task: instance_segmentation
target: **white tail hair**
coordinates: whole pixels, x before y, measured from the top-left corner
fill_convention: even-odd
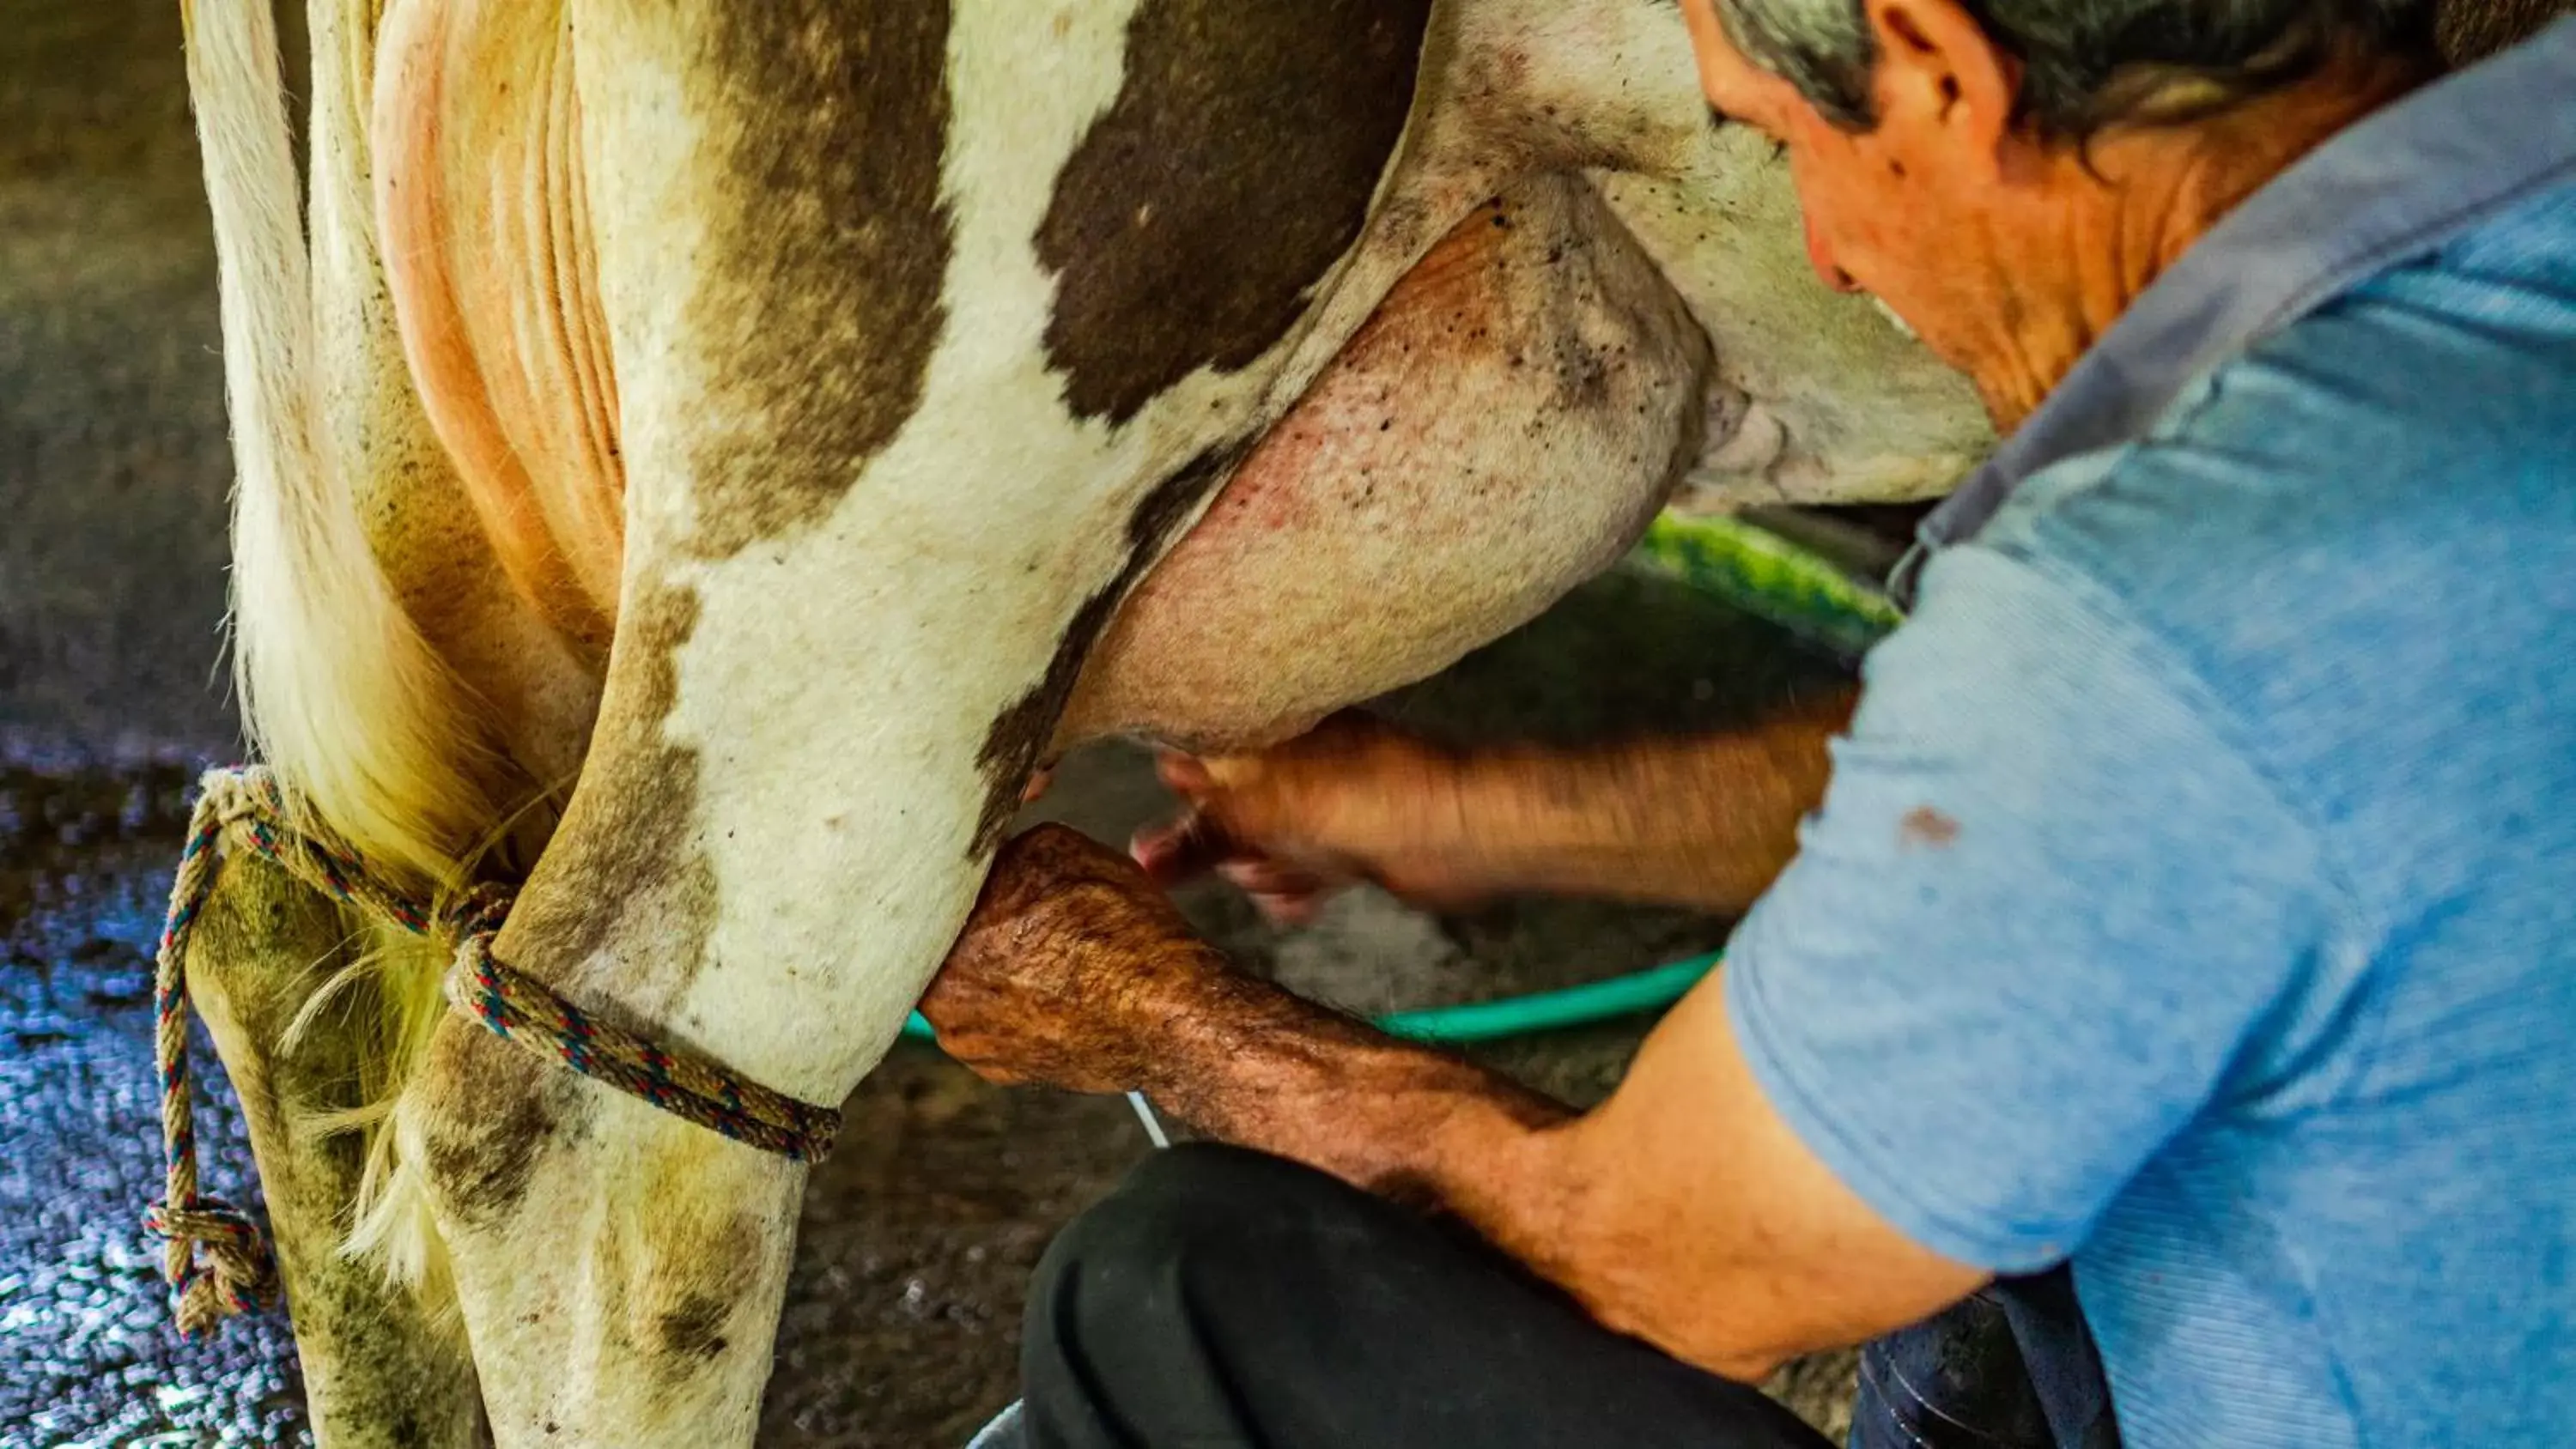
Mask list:
[[[496,813],[475,775],[477,731],[460,684],[434,655],[395,596],[365,533],[353,480],[336,475],[323,442],[315,304],[271,0],[182,0],[189,76],[216,245],[224,359],[237,479],[232,531],[236,684],[250,741],[276,772],[292,808],[310,812],[376,866],[432,890],[456,884],[462,856],[490,827]]]
[[[181,0],[188,69],[217,251],[224,360],[236,471],[232,585],[236,681],[246,728],[303,829],[318,826],[356,849],[374,869],[414,891],[440,895],[457,887],[498,824],[475,702],[413,624],[377,559],[360,512],[359,479],[340,474],[324,438],[323,379],[316,374],[317,312],[271,0]],[[375,1105],[312,1125],[364,1129],[368,1155],[351,1247],[382,1259],[396,1277],[437,1286],[439,1246],[427,1223],[417,1155],[403,1150],[388,1115],[422,1058],[444,1008],[438,985],[445,958],[437,948],[378,929],[376,947],[356,969],[377,977],[382,1005],[363,1088]]]

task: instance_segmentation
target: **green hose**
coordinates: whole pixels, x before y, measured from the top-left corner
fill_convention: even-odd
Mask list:
[[[1857,655],[1895,626],[1901,616],[1881,592],[1784,539],[1731,519],[1662,516],[1655,521],[1629,566],[1684,582],[1845,655]],[[1493,1001],[1401,1011],[1376,1018],[1376,1026],[1393,1036],[1448,1045],[1485,1042],[1603,1022],[1669,1007],[1720,964],[1721,955],[1712,953],[1602,981]],[[928,1023],[916,1012],[903,1027],[908,1038],[936,1040]]]
[[[1614,978],[1572,987],[1491,1001],[1399,1011],[1375,1018],[1375,1025],[1388,1034],[1422,1042],[1457,1044],[1487,1042],[1602,1022],[1669,1007],[1720,963],[1720,954],[1712,953]],[[936,1039],[928,1023],[916,1013],[905,1025],[904,1035],[925,1040]]]
[[[1901,621],[1901,612],[1880,588],[1854,577],[1832,562],[1779,536],[1733,518],[1666,515],[1657,517],[1625,563],[1630,570],[1669,579],[1778,626],[1845,659],[1856,659]]]

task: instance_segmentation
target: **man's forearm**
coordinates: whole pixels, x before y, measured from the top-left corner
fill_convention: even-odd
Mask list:
[[[1448,1214],[1563,1291],[1605,1324],[1730,1379],[1756,1383],[1793,1355],[1862,1340],[1964,1296],[1986,1275],[1927,1253],[1885,1225],[1800,1144],[1770,1110],[1723,1028],[1720,998],[1703,990],[1667,1017],[1612,1100],[1584,1115],[1469,1063],[1388,1037],[1259,982],[1238,977],[1209,986],[1192,1006],[1168,1016],[1144,1089],[1159,1102],[1222,1139],[1311,1165],[1388,1198]]]
[[[1393,1038],[1259,981],[1234,976],[1214,984],[1192,1011],[1171,1017],[1144,1088],[1156,1102],[1222,1140],[1305,1163],[1379,1195],[1457,1219],[1624,1331],[1640,1332],[1718,1372],[1757,1379],[1769,1366],[1720,1353],[1695,1353],[1688,1333],[1653,1334],[1660,1324],[1639,1319],[1623,1274],[1633,1235],[1603,1234],[1595,1187],[1604,1174],[1584,1169],[1570,1134],[1581,1122],[1574,1110],[1471,1063]],[[1693,1327],[1700,1316],[1682,1293],[1678,1323]],[[1621,1245],[1605,1265],[1596,1249],[1606,1238]]]
[[[1224,1140],[1301,1161],[1371,1191],[1411,1199],[1430,1198],[1473,1218],[1469,1203],[1489,1195],[1461,1178],[1461,1162],[1507,1170],[1511,1143],[1572,1118],[1572,1109],[1471,1063],[1394,1038],[1273,986],[1229,972],[1209,986],[1216,998],[1172,1018],[1144,1087],[1149,1096],[1175,1114]]]
[[[1857,694],[1845,691],[1744,730],[1703,737],[1648,741],[1588,751],[1513,750],[1468,757],[1458,765],[1456,827],[1481,884],[1493,892],[1607,897],[1739,912],[1757,898],[1795,853],[1797,825],[1822,800],[1829,772],[1828,742],[1848,724]]]
[[[1470,1063],[1388,1037],[1230,969],[1126,857],[1063,827],[1043,826],[1009,842],[923,1008],[951,1054],[997,1082],[1043,1081],[1086,1093],[1140,1089],[1177,1114],[1228,1140],[1304,1162],[1373,1192],[1445,1210],[1572,1295],[1602,1322],[1725,1375],[1754,1378],[1785,1355],[1864,1338],[1956,1299],[1984,1276],[1913,1245],[1842,1184],[1771,1107],[1735,1038],[1717,979],[1689,993],[1654,1029],[1611,1098],[1582,1115]]]

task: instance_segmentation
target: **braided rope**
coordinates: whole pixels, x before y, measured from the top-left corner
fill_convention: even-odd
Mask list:
[[[457,941],[455,961],[442,984],[450,1004],[504,1038],[732,1140],[800,1161],[818,1161],[830,1152],[840,1123],[837,1113],[761,1086],[693,1054],[671,1052],[580,1010],[536,980],[497,960],[489,950],[511,903],[507,890],[480,886],[439,912],[381,881],[356,854],[287,824],[284,801],[267,769],[215,769],[202,778],[156,959],[156,1054],[162,1095],[165,1195],[146,1211],[145,1228],[166,1240],[164,1268],[180,1330],[191,1337],[278,1295],[274,1261],[255,1222],[228,1202],[199,1192],[187,1031],[189,1003],[185,962],[193,930],[217,882],[226,844],[249,846],[313,888],[419,935],[441,934]]]
[[[537,982],[491,956],[488,936],[467,936],[460,944],[457,962],[448,980],[449,1000],[469,1011],[491,1031],[557,1057],[568,1067],[732,1139],[798,1161],[818,1160],[829,1152],[840,1123],[839,1115],[738,1077],[700,1059],[669,1053],[640,1037],[592,1017]]]
[[[219,873],[221,837],[252,807],[253,780],[216,771],[208,775],[193,813],[156,954],[156,1061],[159,1070],[166,1193],[146,1210],[145,1229],[165,1239],[163,1274],[171,1286],[173,1312],[182,1333],[193,1338],[257,1303],[273,1302],[278,1286],[274,1262],[256,1224],[231,1204],[199,1193],[187,1035],[188,1016],[184,963],[191,934]]]

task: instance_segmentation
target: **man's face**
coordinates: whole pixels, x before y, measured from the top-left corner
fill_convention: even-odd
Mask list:
[[[2006,323],[2021,311],[2011,280],[2014,268],[1994,245],[2007,239],[1995,135],[1960,111],[1975,101],[1924,77],[1882,41],[1876,124],[1866,132],[1845,131],[1822,116],[1790,83],[1753,65],[1728,41],[1709,0],[1683,0],[1707,100],[1723,120],[1754,126],[1784,146],[1800,200],[1810,260],[1821,279],[1839,291],[1872,293],[1909,325],[1936,354],[1976,379],[1999,418],[2016,412],[1993,388]]]

